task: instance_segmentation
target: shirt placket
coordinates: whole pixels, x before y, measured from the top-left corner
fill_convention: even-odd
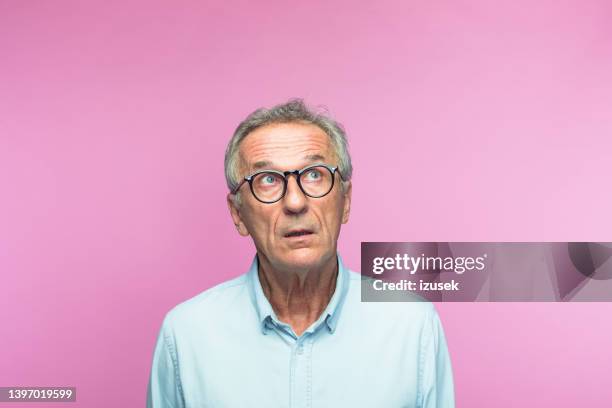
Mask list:
[[[291,378],[290,385],[290,408],[312,408],[312,334],[306,334],[296,340],[292,348],[290,367]]]

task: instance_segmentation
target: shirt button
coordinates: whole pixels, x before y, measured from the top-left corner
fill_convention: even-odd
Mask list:
[[[299,355],[303,354],[304,348],[301,344],[297,349],[297,354],[301,354]]]

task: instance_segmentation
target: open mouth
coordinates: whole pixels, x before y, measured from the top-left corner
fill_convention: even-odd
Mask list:
[[[296,231],[291,231],[286,234],[285,235],[286,238],[299,237],[313,234],[313,232],[308,230],[294,230]]]

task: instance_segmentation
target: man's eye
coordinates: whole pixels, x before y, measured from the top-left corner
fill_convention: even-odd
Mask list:
[[[266,175],[261,178],[261,184],[266,185],[271,185],[277,182],[277,178],[272,175]]]
[[[321,178],[321,172],[318,170],[314,170],[314,169],[307,172],[306,175],[307,180],[311,181],[315,181]]]

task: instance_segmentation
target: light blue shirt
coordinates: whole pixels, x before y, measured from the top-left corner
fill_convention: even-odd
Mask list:
[[[258,276],[258,265],[256,256],[250,270],[245,274],[212,288],[173,308],[164,319],[155,349],[147,396],[147,407],[163,408],[176,407],[198,408],[275,407],[307,408],[364,407],[370,408],[427,407],[454,407],[452,371],[443,330],[433,304],[425,302],[360,302],[361,275],[345,268],[340,258],[335,292],[323,314],[300,336],[296,336],[290,326],[278,320],[262,289]]]

